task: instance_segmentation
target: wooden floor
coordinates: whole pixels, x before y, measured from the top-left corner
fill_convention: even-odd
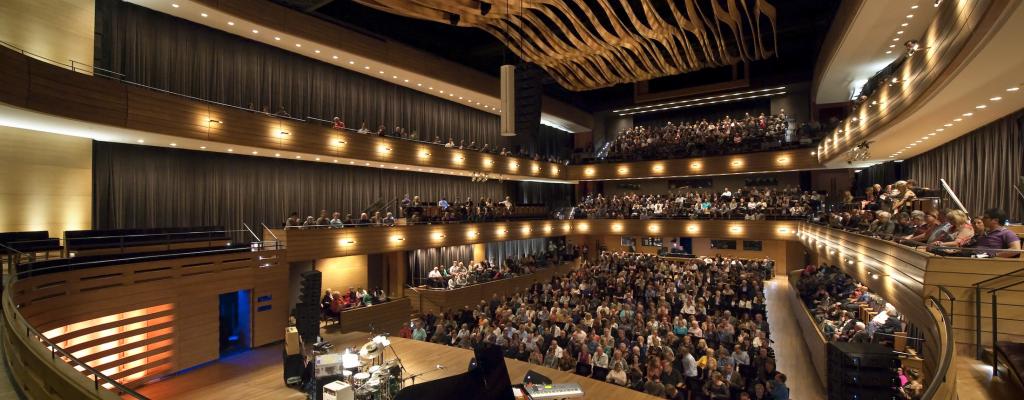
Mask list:
[[[805,342],[801,338],[802,332],[796,318],[792,313],[790,303],[794,297],[789,294],[789,282],[785,275],[780,274],[765,284],[765,290],[768,320],[774,345],[778,370],[787,375],[792,400],[809,400],[826,399],[825,389],[817,377],[813,364],[809,357]]]
[[[957,368],[957,391],[959,399],[995,400],[1000,399],[1024,399],[1024,390],[1007,375],[1004,369],[1000,368],[1000,376],[993,378],[991,366],[970,356],[957,355],[953,362],[952,368]]]

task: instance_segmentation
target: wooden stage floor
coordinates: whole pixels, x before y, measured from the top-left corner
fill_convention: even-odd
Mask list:
[[[157,382],[146,385],[138,389],[140,393],[152,399],[188,399],[192,400],[237,399],[257,400],[284,399],[305,399],[305,394],[284,385],[281,355],[281,344],[275,344],[222,359]],[[454,375],[465,372],[473,351],[396,337],[392,339],[392,346],[403,362],[408,372],[412,374],[434,370],[416,379],[419,383]],[[658,398],[625,388],[569,373],[506,358],[506,363],[512,383],[520,382],[528,370],[533,370],[549,377],[555,382],[577,382],[584,389],[585,398],[598,400],[653,399]],[[325,337],[339,349],[362,346],[370,337],[367,332],[325,333]],[[394,356],[389,349],[385,358],[391,360]],[[446,369],[436,370],[437,364],[444,365]]]

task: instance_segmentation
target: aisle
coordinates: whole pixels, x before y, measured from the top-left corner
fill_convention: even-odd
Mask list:
[[[813,400],[826,398],[825,389],[817,379],[815,368],[809,357],[799,324],[792,313],[791,303],[793,296],[789,293],[790,289],[788,280],[785,276],[780,274],[770,281],[766,282],[765,286],[768,320],[772,335],[778,370],[787,375],[792,400]]]

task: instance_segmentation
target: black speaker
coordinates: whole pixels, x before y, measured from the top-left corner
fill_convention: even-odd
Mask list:
[[[896,372],[901,363],[893,350],[882,345],[870,343],[830,343],[827,352],[828,363],[827,368],[828,378],[827,382],[829,399],[838,400],[896,399],[898,394],[895,389],[900,384]]]
[[[517,143],[528,145],[532,145],[539,132],[542,106],[543,84],[544,71],[535,64],[527,63],[521,63],[516,66],[515,81],[515,112],[516,134],[520,138]]]
[[[300,295],[294,311],[294,315],[296,320],[296,328],[303,342],[309,344],[315,343],[319,334],[320,308],[319,300],[322,284],[322,275],[320,271],[304,271],[300,275],[302,279],[300,287]]]

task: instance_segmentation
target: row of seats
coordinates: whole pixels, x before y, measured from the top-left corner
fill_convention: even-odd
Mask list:
[[[33,253],[53,251],[60,251],[62,248],[59,238],[50,238],[48,231],[26,231],[24,232],[8,232],[0,233],[0,243],[7,247],[0,247],[0,255],[9,255],[14,252],[11,249],[24,253]]]

